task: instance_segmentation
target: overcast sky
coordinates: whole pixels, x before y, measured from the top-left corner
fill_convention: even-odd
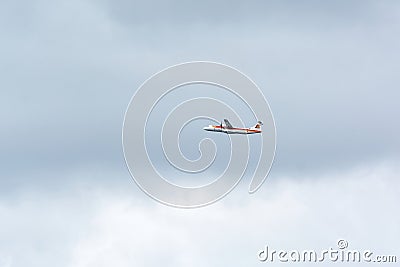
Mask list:
[[[400,142],[399,112],[400,86],[400,4],[396,1],[262,1],[250,3],[243,1],[201,1],[194,3],[179,1],[150,2],[124,1],[9,1],[0,1],[0,159],[0,266],[205,266],[256,266],[256,252],[269,242],[285,248],[303,249],[333,246],[342,235],[359,246],[400,255],[398,244],[400,217],[393,212],[400,200],[398,173]],[[121,143],[121,131],[124,112],[134,92],[150,76],[166,67],[191,60],[209,60],[231,65],[248,75],[261,88],[269,103],[275,118],[277,137],[276,159],[269,178],[260,191],[250,197],[242,187],[214,206],[199,210],[183,211],[162,206],[143,194],[132,181],[125,167]],[[157,261],[153,254],[158,252],[161,258]]]

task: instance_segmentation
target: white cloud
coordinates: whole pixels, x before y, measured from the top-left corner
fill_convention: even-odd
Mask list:
[[[335,245],[338,238],[348,239],[351,248],[369,249],[385,253],[399,253],[396,243],[399,231],[397,226],[400,222],[400,217],[395,213],[396,205],[400,199],[399,182],[396,178],[396,168],[389,163],[374,167],[365,167],[345,172],[328,175],[322,179],[305,179],[300,177],[267,182],[263,191],[251,196],[241,194],[245,190],[238,190],[217,204],[194,210],[182,210],[165,207],[161,205],[151,206],[136,204],[135,197],[108,195],[103,206],[93,219],[91,230],[86,237],[79,241],[73,252],[73,266],[108,266],[117,262],[119,266],[175,266],[252,266],[258,264],[256,257],[257,251],[267,244],[284,249],[324,249]]]
[[[239,187],[220,202],[204,208],[189,210],[170,208],[157,203],[138,192],[135,196],[131,190],[102,188],[82,190],[70,190],[58,196],[50,192],[32,193],[12,202],[0,201],[1,234],[0,248],[1,264],[9,263],[13,266],[134,266],[255,266],[259,263],[255,254],[266,245],[278,249],[324,249],[336,246],[337,238],[345,238],[352,249],[369,249],[378,253],[400,256],[400,252],[397,245],[399,233],[400,216],[395,211],[400,200],[400,182],[397,178],[398,166],[387,163],[327,175],[319,179],[299,177],[284,177],[268,180],[260,191],[253,195],[247,195],[244,188]]]

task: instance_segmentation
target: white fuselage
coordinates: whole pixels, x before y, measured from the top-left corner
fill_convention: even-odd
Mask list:
[[[229,128],[222,126],[216,126],[210,125],[208,126],[203,128],[203,130],[217,132],[221,132],[229,134],[250,134],[259,133],[263,132],[259,129],[251,128]]]

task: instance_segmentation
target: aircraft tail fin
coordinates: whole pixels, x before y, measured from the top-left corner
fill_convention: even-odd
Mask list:
[[[225,126],[228,128],[233,128],[233,127],[230,122],[226,119],[224,119]]]
[[[261,129],[262,124],[263,125],[262,121],[258,121],[257,123],[253,128],[257,129]]]

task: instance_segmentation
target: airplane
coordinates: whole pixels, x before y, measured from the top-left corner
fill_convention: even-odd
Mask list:
[[[248,134],[261,133],[261,125],[263,125],[262,121],[258,121],[256,125],[250,128],[236,128],[232,126],[230,122],[226,119],[224,119],[224,125],[221,121],[221,124],[217,126],[210,125],[206,127],[203,128],[203,130],[217,132],[222,132],[228,134]]]

